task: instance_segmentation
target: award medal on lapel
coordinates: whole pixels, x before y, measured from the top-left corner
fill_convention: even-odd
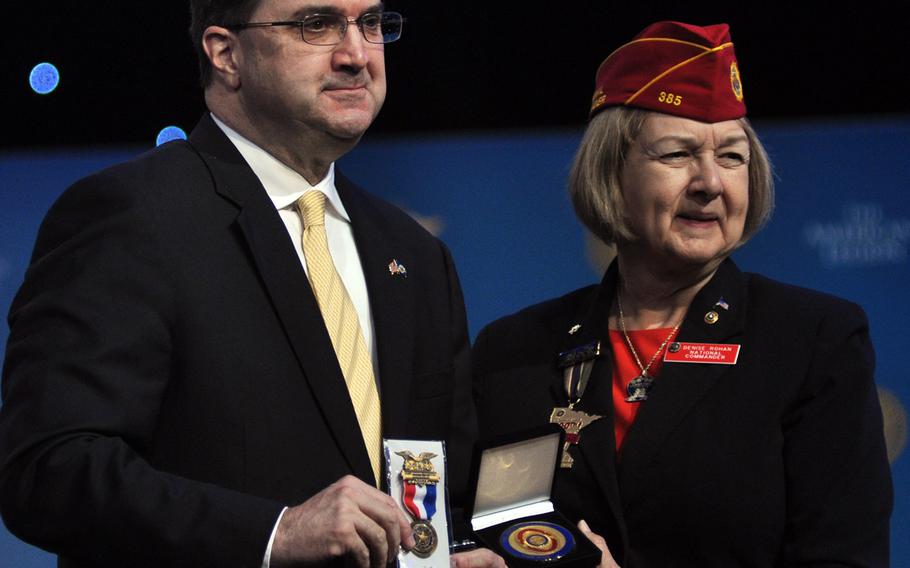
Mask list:
[[[574,538],[569,530],[557,524],[537,521],[521,523],[513,525],[504,531],[500,538],[500,544],[503,550],[514,557],[526,560],[545,562],[556,560],[570,553],[576,547]]]
[[[417,456],[406,449],[395,453],[405,459],[401,473],[402,485],[402,501],[407,511],[414,519],[411,526],[415,540],[415,547],[409,551],[419,558],[429,558],[435,551],[439,541],[438,536],[432,524],[432,518],[436,511],[436,491],[440,478],[431,461],[436,454],[429,452],[422,452]]]
[[[568,407],[554,407],[551,413],[550,423],[558,424],[566,433],[561,455],[560,467],[569,469],[573,467],[574,459],[569,452],[569,446],[579,444],[581,430],[589,424],[601,418],[601,415],[591,415],[574,408],[580,401],[588,382],[596,357],[600,355],[600,342],[596,341],[560,354],[558,366],[563,369],[564,383],[569,402]]]

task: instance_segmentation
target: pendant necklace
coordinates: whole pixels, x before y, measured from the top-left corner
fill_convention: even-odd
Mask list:
[[[620,292],[617,286],[617,303],[618,307],[621,331],[628,346],[641,372],[640,375],[633,379],[629,384],[627,388],[627,395],[624,400],[627,402],[641,402],[648,399],[648,394],[653,386],[654,378],[648,375],[648,371],[658,356],[674,336],[681,325],[682,321],[675,326],[648,362],[647,365],[643,365],[639,356],[631,341],[625,324]]]

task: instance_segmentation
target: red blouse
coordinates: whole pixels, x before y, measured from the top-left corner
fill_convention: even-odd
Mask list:
[[[613,356],[613,390],[614,426],[617,454],[621,454],[621,450],[625,435],[633,423],[642,402],[626,402],[628,384],[642,373],[621,331],[610,329],[609,333]],[[647,366],[648,362],[674,328],[655,329],[629,331],[628,335],[637,352],[643,366]],[[659,375],[666,346],[648,369],[648,375],[656,379]],[[668,344],[675,338],[670,338]]]

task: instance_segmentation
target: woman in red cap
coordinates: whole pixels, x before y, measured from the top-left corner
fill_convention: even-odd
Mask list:
[[[475,346],[476,390],[481,431],[491,436],[554,421],[569,432],[554,490],[555,505],[602,545],[605,566],[614,560],[626,568],[682,566],[887,566],[892,491],[879,405],[873,379],[874,358],[865,315],[856,304],[740,271],[729,256],[764,225],[773,207],[772,165],[745,115],[743,88],[727,25],[699,26],[661,21],[612,53],[598,69],[590,122],[571,171],[570,191],[578,216],[597,237],[616,248],[617,256],[599,285],[578,290],[492,323],[480,333]]]

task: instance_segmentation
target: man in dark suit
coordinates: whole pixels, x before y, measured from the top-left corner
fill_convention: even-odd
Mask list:
[[[11,308],[0,417],[0,510],[9,529],[25,540],[60,555],[60,566],[281,566],[347,560],[361,566],[381,566],[414,543],[407,517],[377,486],[381,477],[377,437],[445,439],[451,464],[462,464],[474,433],[465,315],[459,283],[447,249],[402,212],[360,189],[334,170],[334,161],[355,146],[380,109],[386,93],[383,44],[400,36],[401,17],[365,0],[285,0],[193,1],[193,38],[199,51],[208,113],[185,142],[173,143],[75,183],[54,205],[42,225],[27,277]],[[313,282],[315,265],[304,240],[323,219],[330,278],[347,319],[343,325],[327,313],[325,293]],[[317,194],[324,210],[312,227],[301,219],[307,195]],[[502,561],[482,550],[456,559],[465,565]],[[353,355],[342,356],[337,333],[352,329]],[[460,467],[451,467],[453,490],[464,486]],[[351,362],[370,377],[366,383],[351,378]],[[374,398],[362,408],[357,389]]]

